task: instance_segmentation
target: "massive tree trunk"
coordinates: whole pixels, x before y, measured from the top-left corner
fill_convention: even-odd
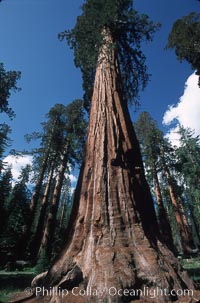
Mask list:
[[[139,147],[128,111],[127,106],[123,99],[119,69],[114,50],[109,47],[102,49],[98,62],[91,108],[89,127],[84,160],[81,170],[75,196],[71,217],[68,228],[66,246],[53,265],[41,283],[46,288],[54,286],[71,289],[76,286],[87,289],[87,296],[82,296],[82,302],[105,302],[105,298],[110,302],[129,302],[134,299],[133,293],[128,296],[121,296],[121,290],[139,289],[143,290],[138,296],[142,302],[166,302],[173,299],[169,296],[163,296],[160,291],[156,294],[154,300],[150,299],[145,293],[145,286],[150,291],[154,291],[166,289],[192,288],[190,280],[180,272],[179,264],[173,255],[159,240],[159,232],[152,200],[145,177]],[[73,296],[64,298],[54,293],[52,299],[49,295],[44,300],[54,302],[81,302],[77,296]],[[36,301],[42,302],[43,298],[39,297]],[[115,289],[120,293],[112,295]],[[111,36],[106,38],[112,43]]]

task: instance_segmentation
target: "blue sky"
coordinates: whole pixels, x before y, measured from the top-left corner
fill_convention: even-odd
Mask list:
[[[150,108],[152,114],[160,123],[167,106],[173,103],[177,103],[183,92],[185,83],[188,77],[192,72],[192,71],[188,63],[184,62],[180,63],[177,59],[173,50],[166,50],[164,49],[167,43],[168,35],[175,20],[188,14],[193,11],[198,12],[200,11],[200,3],[196,0],[135,0],[135,8],[146,13],[156,22],[161,22],[162,26],[160,30],[154,36],[153,42],[146,44],[144,51],[146,55],[149,71],[152,75],[150,83],[143,94],[141,94],[142,109]]]
[[[3,0],[0,4],[0,62],[4,63],[6,70],[20,70],[22,75],[19,85],[22,89],[19,93],[13,93],[9,103],[16,113],[16,118],[9,123],[12,129],[11,137],[13,141],[12,148],[20,150],[28,147],[24,140],[24,134],[40,130],[40,123],[45,120],[45,115],[56,102],[66,104],[77,98],[82,98],[82,84],[80,71],[75,68],[73,61],[73,53],[67,46],[65,42],[60,42],[57,38],[57,34],[66,29],[72,28],[75,23],[77,15],[81,12],[80,8],[83,0]],[[193,71],[186,62],[181,63],[177,61],[173,51],[165,50],[168,35],[175,20],[193,11],[199,12],[200,4],[197,0],[134,0],[135,9],[142,13],[148,14],[151,19],[162,24],[161,29],[155,34],[153,42],[144,43],[143,50],[147,58],[147,63],[151,79],[146,91],[141,93],[141,107],[139,111],[148,110],[162,128],[163,117],[169,106],[178,103],[180,98],[183,94],[186,81]],[[132,114],[133,119],[137,118],[138,114]],[[5,120],[3,115],[0,120]]]

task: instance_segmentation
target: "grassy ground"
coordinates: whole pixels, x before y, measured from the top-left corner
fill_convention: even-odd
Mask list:
[[[6,272],[8,271],[0,271],[0,303],[7,303],[10,297],[13,293],[19,292],[23,292],[26,287],[30,287],[32,279],[33,279],[36,274],[35,270],[30,268],[29,268],[24,271]],[[194,281],[198,281],[200,284],[200,258],[195,258],[197,259],[183,259],[181,262],[184,269],[186,269]]]
[[[196,268],[200,269],[200,259],[198,258],[194,259],[183,259],[182,264],[185,269],[198,269]]]
[[[0,303],[7,303],[12,293],[24,291],[25,288],[30,286],[32,280],[36,274],[33,270],[25,271],[19,271],[11,272],[3,271],[4,270],[0,271]]]
[[[189,275],[190,275],[192,279],[200,284],[200,259],[198,258],[194,259],[185,259],[181,261],[183,268],[187,270]]]

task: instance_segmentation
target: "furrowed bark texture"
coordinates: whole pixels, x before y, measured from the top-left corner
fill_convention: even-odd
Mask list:
[[[88,296],[79,298],[74,296],[63,298],[56,295],[50,298],[46,296],[45,300],[53,302],[129,302],[135,298],[121,295],[109,296],[109,290],[113,287],[117,289],[143,289],[147,286],[152,290],[161,289],[177,289],[191,287],[191,283],[187,276],[181,277],[179,265],[171,252],[158,241],[159,233],[154,208],[149,189],[144,176],[144,172],[138,144],[126,104],[122,102],[124,97],[121,95],[120,78],[117,61],[113,49],[103,48],[99,57],[91,108],[88,135],[84,160],[80,174],[76,192],[74,204],[67,234],[67,244],[44,279],[42,285],[46,288],[54,286],[71,289],[75,286],[86,289],[90,292]],[[140,302],[165,302],[170,301],[170,297],[165,297],[158,294],[154,300],[148,298],[141,294]],[[43,302],[43,298],[38,297],[36,301]],[[113,42],[108,35],[107,39]],[[41,285],[41,281],[37,282]]]

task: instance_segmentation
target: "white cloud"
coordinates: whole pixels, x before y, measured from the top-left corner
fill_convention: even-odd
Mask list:
[[[8,156],[4,158],[3,162],[7,164],[9,166],[11,166],[12,176],[13,176],[13,180],[12,184],[14,185],[18,178],[21,173],[21,169],[27,165],[27,164],[32,165],[32,163],[33,157],[29,155],[20,156],[8,155]],[[75,187],[77,182],[77,178],[75,175],[71,174],[66,174],[67,178],[68,176],[72,184],[71,191],[72,194],[75,189]],[[29,186],[33,186],[33,184],[29,182],[27,185]],[[30,175],[30,179],[33,177],[32,172]]]
[[[70,194],[72,195],[75,191],[76,187],[71,187],[70,190]]]
[[[200,135],[200,125],[199,121],[200,115],[200,89],[198,85],[198,76],[193,73],[187,80],[185,86],[184,94],[179,100],[178,104],[170,106],[165,113],[163,119],[163,124],[169,126],[173,124],[173,128],[172,126],[167,134],[167,136],[174,145],[178,145],[178,141],[179,137],[177,133],[178,128],[178,124],[180,124],[187,128],[188,127],[195,131],[195,135]],[[175,122],[175,127],[174,125]]]
[[[77,177],[75,175],[69,174],[68,176],[71,182],[72,183],[76,183],[77,181]]]
[[[11,168],[14,182],[16,180],[17,180],[21,172],[21,169],[27,165],[27,164],[31,165],[32,163],[32,156],[29,155],[19,156],[8,155],[8,156],[4,158],[3,162],[7,164],[12,167]]]

